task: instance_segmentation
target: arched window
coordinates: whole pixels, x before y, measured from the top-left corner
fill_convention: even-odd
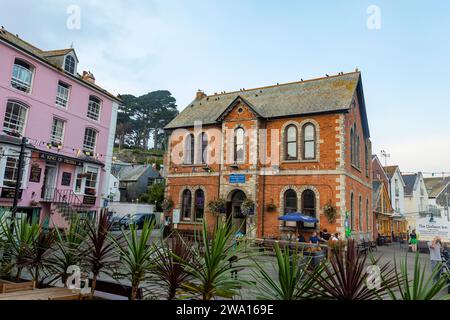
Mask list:
[[[8,101],[7,103],[4,121],[3,124],[3,131],[8,134],[14,135],[18,134],[23,136],[24,132],[27,114],[28,109],[27,106],[19,102],[13,101]]]
[[[354,216],[354,195],[355,194],[351,193],[350,208],[350,219],[349,224],[350,222],[350,229],[353,231],[355,225]]]
[[[194,207],[195,217],[195,221],[199,221],[203,220],[204,214],[205,200],[204,191],[200,189],[197,189],[195,193],[195,200]]]
[[[369,231],[370,231],[370,222],[369,205],[369,201],[370,200],[366,199],[366,230]]]
[[[99,119],[101,107],[101,100],[98,98],[94,96],[90,96],[89,99],[87,115],[87,117],[96,121],[100,120]]]
[[[193,134],[190,134],[186,136],[185,141],[185,164],[193,164],[194,160],[195,145],[194,136]]]
[[[234,161],[237,162],[243,162],[244,160],[244,152],[245,154],[244,142],[245,132],[243,128],[238,128],[235,130],[234,143]]]
[[[69,56],[66,56],[65,61],[64,70],[72,74],[75,74],[75,64],[76,66],[75,60],[71,55],[67,55]]]
[[[299,211],[298,210],[297,203],[297,195],[295,191],[291,189],[288,189],[284,194],[284,214],[295,212]]]
[[[316,157],[316,129],[314,125],[310,123],[309,123],[303,126],[303,158],[306,160],[315,159]]]
[[[298,137],[297,128],[295,125],[290,125],[286,128],[285,133],[285,151],[286,149],[285,156],[286,160],[297,160],[298,147],[297,138]]]
[[[27,93],[31,93],[31,88],[33,75],[34,67],[24,61],[20,59],[15,59],[12,75],[11,82],[12,87],[16,89]]]
[[[365,147],[365,163],[366,177],[369,177],[369,154],[367,142],[366,140]]]
[[[185,190],[184,191],[182,197],[182,205],[181,212],[183,221],[184,220],[190,220],[191,218],[191,210],[192,198],[191,191],[187,189]]]
[[[200,157],[201,159],[201,163],[206,164],[207,162],[207,155],[208,139],[207,134],[203,132],[201,135],[201,153]]]
[[[355,163],[354,158],[355,157],[354,150],[354,131],[353,126],[350,131],[350,152],[351,164],[353,164]]]
[[[363,197],[359,196],[359,218],[358,216],[359,220],[359,231],[363,231],[363,213],[362,202],[362,198]]]
[[[302,197],[302,213],[315,217],[316,215],[316,199],[315,194],[313,191],[308,189],[303,192]]]

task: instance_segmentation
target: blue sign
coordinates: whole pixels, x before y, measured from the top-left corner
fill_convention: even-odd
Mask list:
[[[234,175],[230,175],[229,179],[229,183],[245,183],[246,181],[246,176],[243,174],[232,174]]]

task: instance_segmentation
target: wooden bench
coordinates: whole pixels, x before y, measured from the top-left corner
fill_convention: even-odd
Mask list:
[[[82,295],[79,293],[69,293],[67,294],[59,295],[55,295],[48,297],[48,300],[57,301],[73,301],[80,300],[82,299]]]
[[[35,289],[35,284],[33,281],[29,282],[16,283],[8,281],[2,280],[0,280],[0,293],[9,293],[33,290]]]
[[[370,246],[369,242],[363,241],[357,244],[357,252],[360,253],[367,254],[370,248]]]

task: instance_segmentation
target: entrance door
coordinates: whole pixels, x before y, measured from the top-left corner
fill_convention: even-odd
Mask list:
[[[50,165],[46,165],[44,175],[44,182],[42,192],[42,199],[47,200],[51,200],[53,199],[56,186],[57,170],[56,166]]]
[[[245,235],[246,233],[246,217],[242,214],[241,207],[242,203],[246,200],[246,196],[244,192],[240,190],[236,190],[233,194],[231,198],[231,206],[232,224],[233,228],[236,233],[239,231]]]

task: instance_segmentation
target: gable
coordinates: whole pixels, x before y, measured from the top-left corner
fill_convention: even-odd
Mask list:
[[[239,119],[255,119],[260,116],[245,99],[239,97],[234,100],[221,116],[216,120],[221,121],[227,121]]]

